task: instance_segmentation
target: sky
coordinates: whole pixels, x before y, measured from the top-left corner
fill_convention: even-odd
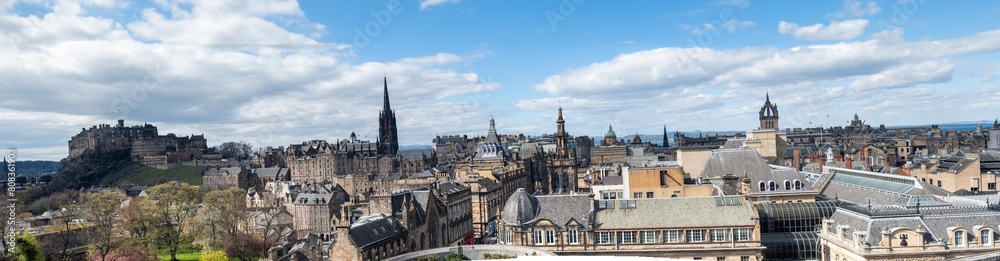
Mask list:
[[[557,107],[562,106],[569,134],[599,136],[612,124],[620,138],[633,133],[660,134],[665,126],[669,131],[739,131],[757,128],[757,113],[767,94],[779,106],[781,128],[845,125],[855,113],[872,125],[911,125],[996,119],[1000,107],[1000,2],[913,0],[871,1],[598,1],[594,0],[532,1],[408,0],[373,1],[201,0],[0,0],[0,146],[17,149],[19,159],[59,160],[67,155],[67,141],[83,128],[124,119],[127,125],[150,123],[159,127],[160,134],[205,134],[210,146],[227,141],[244,141],[256,146],[281,146],[315,139],[340,140],[355,132],[361,139],[376,139],[383,81],[386,76],[402,145],[429,145],[435,136],[454,134],[484,135],[493,116],[499,133],[535,135],[554,132]]]

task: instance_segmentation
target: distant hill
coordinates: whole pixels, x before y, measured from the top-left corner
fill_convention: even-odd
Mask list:
[[[43,174],[48,174],[57,172],[61,163],[54,161],[16,161],[15,164],[16,174],[19,176],[23,176],[30,177],[37,176]],[[0,164],[0,169],[7,170],[8,168],[6,161],[2,161]]]

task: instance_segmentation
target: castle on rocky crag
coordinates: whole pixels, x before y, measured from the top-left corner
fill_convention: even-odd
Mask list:
[[[76,157],[88,151],[108,151],[130,149],[130,159],[149,166],[164,165],[169,163],[200,159],[207,148],[207,141],[203,135],[193,135],[181,137],[171,133],[166,135],[159,135],[156,127],[148,123],[127,127],[122,119],[119,119],[117,125],[113,126],[107,124],[95,125],[88,129],[84,128],[80,133],[74,136],[68,141],[69,157]]]

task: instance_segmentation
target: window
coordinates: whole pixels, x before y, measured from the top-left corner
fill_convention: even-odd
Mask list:
[[[726,229],[712,229],[711,232],[711,238],[713,242],[723,242],[728,240],[728,234]]]
[[[543,244],[542,231],[538,230],[534,231],[533,232],[533,242],[536,246],[537,245]]]
[[[663,230],[664,236],[664,242],[667,243],[676,243],[681,242],[681,231],[679,230],[665,230],[664,232]]]
[[[636,199],[641,199],[642,197],[642,193],[640,192],[635,192],[637,193],[633,193],[633,198]]]
[[[726,259],[726,257],[716,257],[716,260],[719,261],[725,261]]]
[[[938,180],[937,182],[937,186],[940,187],[942,187],[942,183],[941,180]]]
[[[597,232],[596,235],[596,243],[599,244],[611,244],[611,232]]]
[[[991,190],[996,190],[996,184],[995,182],[991,182],[986,185],[988,185],[988,189]]]
[[[567,240],[569,244],[578,244],[579,242],[579,236],[578,232],[580,232],[576,229],[570,229],[572,230],[568,230],[567,236]]]
[[[784,183],[784,189],[786,190],[790,190],[792,189],[791,182],[787,180],[785,180]]]
[[[802,188],[802,183],[798,180],[794,180],[794,189],[797,190],[801,190]]]
[[[668,185],[667,181],[668,177],[667,171],[660,171],[660,186],[664,187],[668,186]]]
[[[646,198],[654,198],[654,192],[647,192],[646,194]]]
[[[992,233],[990,230],[984,229],[980,231],[981,244],[984,246],[991,243],[992,238]]]
[[[955,245],[958,246],[964,246],[966,241],[966,237],[964,231],[955,231],[954,233],[954,237]]]
[[[740,259],[740,261],[750,261],[750,257],[748,256],[741,256]]]
[[[759,183],[759,191],[764,191],[766,190],[766,186],[764,182],[762,181],[760,182]]]
[[[646,244],[657,243],[658,240],[657,235],[657,231],[642,231],[641,233],[642,243]]]
[[[768,189],[769,191],[773,191],[777,190],[777,186],[775,182],[773,181],[769,181],[768,184]]]
[[[749,241],[751,240],[752,228],[741,228],[739,229],[735,229],[735,237],[736,241]]]
[[[702,260],[702,257],[693,257],[693,260]]]
[[[703,242],[704,240],[704,231],[702,230],[687,230],[687,242]]]
[[[623,232],[619,232],[619,243],[624,244],[634,244],[635,242],[635,232],[633,231],[621,231]]]
[[[550,245],[555,244],[555,237],[554,232],[556,231],[551,230],[547,230],[546,232],[545,230],[547,243],[548,244]]]

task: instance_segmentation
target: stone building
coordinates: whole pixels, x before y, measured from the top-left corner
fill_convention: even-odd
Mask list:
[[[570,135],[565,128],[565,121],[563,117],[563,110],[559,106],[557,121],[557,129],[554,135],[555,145],[555,149],[550,153],[546,153],[548,172],[547,184],[543,193],[549,194],[570,193],[577,192],[578,188],[582,184],[587,184],[578,174],[575,153],[571,151],[568,140]]]
[[[248,185],[248,174],[251,172],[244,167],[237,167],[221,168],[220,167],[207,169],[202,176],[202,189],[207,190],[212,190],[223,189],[233,187],[237,187],[241,189],[246,189]]]
[[[740,188],[740,193],[754,203],[762,201],[777,202],[794,202],[813,201],[818,192],[807,183],[805,177],[793,168],[773,165],[769,165],[755,150],[746,148],[726,149],[713,150],[705,163],[702,171],[698,176],[704,179],[719,180],[728,175],[742,177]]]
[[[780,130],[778,123],[779,118],[778,109],[776,104],[772,104],[769,98],[769,94],[767,94],[766,99],[764,104],[759,111],[760,125],[758,129],[763,130],[771,129],[772,130]]]
[[[337,226],[337,239],[330,249],[330,260],[347,261],[359,261],[382,260],[394,256],[412,251],[411,247],[406,244],[409,233],[405,226],[392,216],[381,214],[363,217],[349,226]]]
[[[694,184],[690,177],[686,177],[683,168],[678,165],[666,165],[662,166],[634,167],[622,167],[623,191],[623,199],[664,198],[694,196],[711,196],[719,194],[711,183],[698,184]]]
[[[587,195],[567,195],[533,196],[519,190],[508,200],[501,218],[498,242],[502,244],[530,246],[562,255],[602,255],[659,257],[690,259],[723,260],[761,260],[763,247],[761,243],[756,211],[739,197],[700,197],[622,200],[593,200]]]
[[[119,119],[117,125],[102,124],[93,126],[89,129],[83,129],[68,141],[69,157],[75,157],[87,151],[95,151],[130,150],[130,157],[133,161],[142,162],[147,157],[157,157],[154,162],[163,161],[162,164],[167,164],[168,158],[170,163],[174,162],[201,159],[203,153],[207,148],[207,142],[203,135],[194,135],[179,137],[173,134],[159,135],[156,127],[147,123],[143,125],[125,126],[124,120]]]
[[[938,158],[933,158],[918,167],[913,167],[910,172],[912,176],[930,184],[951,192],[967,192],[972,193],[997,191],[997,182],[1000,175],[1000,151],[994,150],[984,150],[976,153],[958,152]]]
[[[822,260],[996,260],[1000,251],[1000,246],[995,242],[998,238],[996,223],[1000,218],[1000,204],[993,202],[986,205],[970,206],[951,206],[923,207],[919,204],[911,205],[866,206],[849,204],[838,206],[836,212],[823,222],[822,228],[819,234]]]

